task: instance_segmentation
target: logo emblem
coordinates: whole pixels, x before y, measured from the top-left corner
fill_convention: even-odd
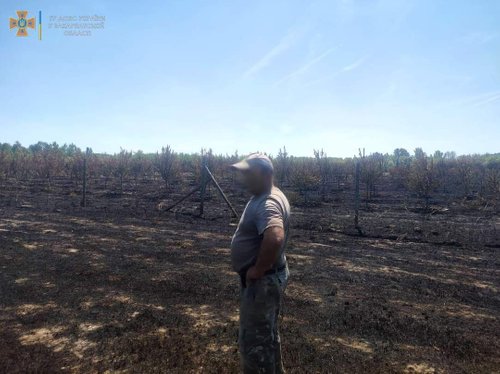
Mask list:
[[[36,24],[35,18],[33,18],[27,19],[27,16],[28,12],[26,11],[17,11],[18,19],[12,18],[10,18],[10,23],[9,21],[10,29],[17,28],[18,28],[18,30],[16,34],[16,36],[20,37],[24,37],[28,35],[27,28],[35,29],[35,22]]]

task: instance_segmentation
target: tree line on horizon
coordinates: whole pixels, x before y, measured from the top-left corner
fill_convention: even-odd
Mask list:
[[[405,148],[396,148],[392,154],[373,153],[367,154],[360,149],[357,156],[346,158],[330,157],[322,150],[313,150],[311,157],[293,157],[283,146],[275,156],[270,155],[275,165],[275,177],[278,185],[294,189],[307,200],[308,191],[317,191],[322,200],[326,200],[332,189],[339,189],[353,181],[356,163],[359,163],[360,178],[367,201],[377,192],[377,186],[383,178],[389,179],[395,188],[402,189],[428,202],[435,192],[448,193],[461,197],[477,196],[497,200],[500,194],[500,153],[489,154],[457,155],[453,152],[436,151],[432,154],[427,154],[420,148],[416,148],[411,155]],[[94,153],[90,148],[84,151],[74,145],[39,142],[26,147],[17,142],[13,144],[0,143],[0,180],[11,178],[22,180],[37,178],[45,180],[49,186],[54,178],[64,177],[71,179],[76,186],[81,182],[85,160],[88,178],[102,180],[105,188],[114,179],[118,180],[119,191],[123,191],[123,182],[128,178],[136,183],[149,179],[162,179],[166,191],[185,180],[186,173],[193,173],[195,180],[201,174],[201,158],[206,157],[210,169],[222,178],[228,174],[228,166],[241,158],[236,151],[233,155],[214,154],[211,149],[203,149],[198,153],[177,153],[169,145],[154,153],[134,152],[123,149],[116,154]]]

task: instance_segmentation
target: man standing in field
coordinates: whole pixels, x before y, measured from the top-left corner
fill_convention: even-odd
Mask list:
[[[289,275],[285,254],[285,250],[289,229],[290,206],[286,197],[273,183],[273,164],[266,155],[255,153],[232,166],[241,172],[245,186],[253,196],[247,204],[231,243],[231,256],[233,268],[240,276],[241,284],[239,345],[243,372],[247,374],[254,373],[283,373],[280,339],[278,329],[278,319],[281,303]]]

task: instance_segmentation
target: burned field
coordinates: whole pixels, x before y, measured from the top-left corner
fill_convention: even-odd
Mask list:
[[[238,373],[237,333],[238,281],[230,269],[228,245],[235,223],[214,190],[210,190],[204,219],[196,217],[196,197],[187,200],[175,211],[163,212],[157,208],[160,200],[171,202],[181,196],[180,192],[164,194],[152,183],[126,186],[123,193],[113,193],[109,186],[90,186],[87,208],[79,207],[79,188],[59,179],[48,189],[36,183],[4,183],[0,195],[0,372],[86,372]],[[417,202],[382,187],[372,201],[361,205],[360,220],[363,236],[352,228],[351,193],[339,191],[329,201],[308,205],[292,200],[293,221],[288,253],[291,277],[285,300],[282,333],[285,368],[291,373],[491,373],[500,368],[499,219],[494,207],[473,201],[448,201],[445,196],[435,201],[430,212],[422,213]],[[241,212],[246,196],[227,182],[221,184]]]

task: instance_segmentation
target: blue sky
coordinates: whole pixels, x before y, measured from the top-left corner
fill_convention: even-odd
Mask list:
[[[0,29],[0,142],[19,141],[25,145],[41,140],[89,146],[98,152],[115,152],[121,149],[155,151],[168,144],[178,151],[193,152],[210,147],[217,153],[247,153],[257,150],[275,154],[283,144],[293,155],[312,155],[313,149],[323,148],[329,156],[353,156],[361,146],[369,152],[391,152],[399,146],[412,150],[420,145],[426,152],[453,150],[460,154],[500,152],[500,0],[368,0],[280,1],[276,0],[232,1],[140,1],[52,0],[48,1],[2,1],[0,15],[3,25]],[[91,36],[64,36],[63,31],[48,28],[49,16],[95,15],[106,16],[105,29],[93,31]],[[28,10],[30,18],[43,11],[43,41],[38,41],[34,31],[26,38],[18,38],[8,26],[8,17],[16,17],[16,10]]]

